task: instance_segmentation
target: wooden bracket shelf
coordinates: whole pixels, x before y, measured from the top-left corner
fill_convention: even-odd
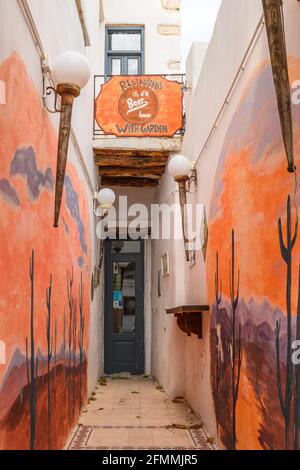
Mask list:
[[[177,319],[177,323],[179,328],[190,337],[192,334],[196,335],[201,340],[203,336],[202,322],[202,318],[203,312],[209,312],[209,305],[204,306],[183,306],[167,309],[165,313],[174,315]]]

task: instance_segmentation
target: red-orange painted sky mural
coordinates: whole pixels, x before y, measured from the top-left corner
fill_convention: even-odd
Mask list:
[[[285,366],[286,331],[286,265],[281,257],[278,233],[278,219],[282,217],[284,234],[286,238],[287,198],[289,194],[292,199],[292,230],[295,224],[294,196],[295,186],[295,175],[287,173],[287,163],[283,145],[273,81],[269,62],[264,62],[253,74],[244,92],[225,137],[215,179],[209,217],[209,235],[207,269],[210,302],[213,306],[211,343],[212,361],[212,384],[220,437],[227,447],[232,447],[232,402],[230,388],[230,323],[231,307],[229,301],[230,292],[229,281],[229,265],[231,253],[231,230],[235,231],[236,274],[240,268],[240,294],[237,316],[241,329],[243,357],[237,407],[237,447],[243,449],[284,449],[284,426],[277,393],[277,377],[275,343],[275,329],[277,319],[281,322],[280,344],[283,371]],[[300,234],[293,251],[292,285],[293,337],[295,337],[295,328],[298,291],[298,269],[300,258]],[[219,275],[222,279],[223,291],[222,310],[217,313],[215,302],[215,275],[217,250],[219,254]],[[299,168],[300,132],[300,106],[293,105],[293,114],[296,163]],[[289,58],[290,82],[300,79],[300,59]],[[285,371],[282,376],[283,384],[285,380]],[[299,204],[298,193],[296,199]]]
[[[64,191],[64,196],[59,229],[53,228],[54,197],[54,177],[56,169],[57,134],[49,120],[48,114],[42,106],[41,97],[30,78],[22,60],[17,54],[13,54],[0,66],[0,79],[6,83],[6,106],[0,106],[0,273],[0,340],[5,341],[7,365],[0,365],[0,387],[7,378],[9,363],[17,350],[23,358],[26,352],[25,342],[30,332],[30,293],[29,260],[33,249],[35,254],[35,346],[42,356],[46,354],[47,347],[46,330],[46,290],[49,285],[50,272],[53,277],[52,302],[52,334],[54,334],[54,324],[55,318],[57,323],[57,347],[59,351],[63,340],[64,312],[68,315],[67,273],[74,272],[74,297],[78,304],[80,275],[83,279],[83,307],[85,319],[84,340],[84,349],[87,350],[88,340],[91,270],[90,238],[87,193],[83,179],[80,179],[74,166],[68,162]],[[7,445],[4,429],[1,433],[1,423],[7,410],[0,410],[0,447]],[[29,430],[24,429],[24,441],[17,439],[14,445],[21,448],[27,447],[29,440]],[[40,447],[47,447],[40,436],[38,440]],[[61,435],[57,442],[61,445],[65,436]],[[17,398],[16,389],[12,398]],[[67,432],[67,425],[61,433]]]
[[[287,194],[293,194],[294,182],[294,175],[287,172],[286,159],[282,141],[271,73],[264,63],[255,73],[242,99],[238,113],[228,134],[223,151],[222,158],[216,178],[214,197],[210,215],[210,233],[209,250],[212,255],[219,246],[221,267],[226,273],[228,269],[228,257],[220,255],[230,252],[230,229],[235,226],[237,245],[238,261],[243,277],[243,296],[247,298],[254,296],[262,301],[266,295],[270,302],[285,309],[285,297],[282,288],[282,282],[285,276],[285,268],[280,258],[277,227],[278,217],[285,215]],[[300,144],[299,124],[300,112],[299,106],[294,108],[295,156],[299,156]],[[300,61],[290,58],[290,77],[293,82],[300,74]],[[225,292],[229,293],[228,276],[224,280]],[[214,263],[208,263],[210,270],[209,279],[214,272]],[[295,251],[300,252],[300,236]],[[293,295],[295,309],[297,296]],[[295,275],[298,267],[294,265]]]

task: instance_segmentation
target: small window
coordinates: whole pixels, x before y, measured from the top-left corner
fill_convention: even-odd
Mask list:
[[[111,253],[128,253],[126,254],[135,253],[141,253],[141,242],[140,240],[134,241],[127,241],[117,240],[115,241],[111,241]]]
[[[109,33],[109,51],[136,51],[140,52],[142,44],[141,37],[141,33],[135,34],[137,33],[131,33],[123,32],[115,32]]]
[[[106,60],[105,75],[136,75],[144,73],[144,27],[138,27],[126,28],[118,27],[106,27]]]

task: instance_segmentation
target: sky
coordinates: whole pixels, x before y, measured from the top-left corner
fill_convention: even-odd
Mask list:
[[[213,30],[218,11],[222,0],[181,0],[182,20],[183,24],[182,29],[182,55],[184,62],[188,54],[191,44],[196,41],[202,41],[207,42],[210,40]]]

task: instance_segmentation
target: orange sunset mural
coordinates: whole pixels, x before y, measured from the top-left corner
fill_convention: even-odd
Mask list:
[[[299,203],[296,175],[288,173],[271,71],[269,63],[263,63],[254,72],[236,110],[226,134],[216,173],[210,209],[208,260],[209,303],[213,305],[211,325],[211,378],[219,436],[226,447],[233,449],[299,449],[299,366],[294,367],[291,362],[291,344],[300,334],[300,309],[297,305],[299,292],[298,279],[300,256],[300,235],[297,225],[297,212],[296,207]],[[300,105],[293,105],[295,155],[300,156]],[[300,59],[290,58],[289,65],[291,83],[300,77]],[[300,158],[295,164],[300,165]]]
[[[6,346],[6,363],[0,366],[0,449],[58,449],[62,447],[86,397],[87,359],[91,273],[91,262],[88,205],[84,183],[71,163],[67,165],[62,209],[59,229],[53,228],[54,192],[54,176],[56,168],[57,135],[42,105],[39,91],[35,87],[20,57],[15,53],[0,65],[0,78],[6,85],[6,105],[0,107],[0,270],[1,274],[0,293],[0,339]]]

